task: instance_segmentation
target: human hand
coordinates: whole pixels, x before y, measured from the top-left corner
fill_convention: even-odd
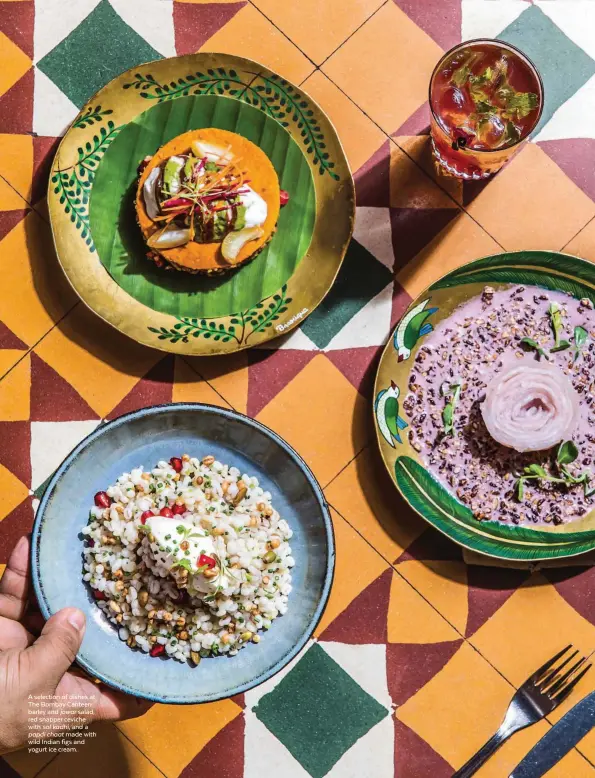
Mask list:
[[[26,745],[28,734],[28,695],[84,695],[92,705],[76,714],[90,722],[100,720],[111,721],[137,717],[143,714],[151,707],[152,703],[99,686],[76,668],[71,668],[85,631],[85,615],[77,608],[65,608],[55,614],[46,622],[37,639],[32,633],[35,629],[27,612],[29,584],[29,540],[25,536],[19,540],[12,553],[0,582],[0,712],[0,754]],[[43,707],[43,716],[58,719],[44,731],[35,730],[35,737],[46,737],[68,730],[68,723],[59,721],[64,715],[58,706]]]

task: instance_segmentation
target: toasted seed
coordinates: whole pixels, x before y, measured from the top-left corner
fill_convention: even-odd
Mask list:
[[[265,503],[261,502],[256,505],[256,509],[261,512],[263,512],[266,508],[267,507]]]
[[[115,506],[115,508],[118,514],[123,514],[124,510],[124,508],[122,504],[118,503]]]
[[[190,547],[190,545],[188,541],[182,541],[179,545],[180,549],[183,551],[185,551],[189,549]]]
[[[185,462],[189,461],[190,459],[189,455],[185,454],[183,454],[182,457],[182,461]]]
[[[188,640],[189,635],[187,631],[185,630],[179,632],[178,637],[181,640]]]
[[[222,528],[216,527],[212,530],[212,534],[215,536],[220,536],[224,535],[225,531]]]
[[[262,512],[262,513],[266,518],[270,518],[273,514],[273,510],[271,507],[267,506]]]
[[[262,581],[262,582],[264,585],[268,585],[270,581],[270,577],[268,576],[263,576]]]
[[[120,580],[116,582],[115,587],[116,591],[121,591],[124,589],[124,585],[123,581]]]
[[[270,551],[266,552],[262,558],[265,563],[269,564],[275,561],[276,557],[276,555],[274,551],[270,550]]]
[[[117,623],[121,623],[123,618],[123,617],[121,613],[116,615],[115,619]]]
[[[205,529],[211,529],[213,525],[213,523],[210,519],[206,518],[201,518],[200,523],[201,527]]]
[[[123,576],[123,572],[121,569],[117,569],[119,570],[114,571],[112,575],[114,579],[121,579]]]
[[[268,545],[271,549],[275,549],[279,547],[281,543],[280,539],[276,536],[272,536],[272,537]]]
[[[224,634],[221,638],[221,642],[225,644],[228,644],[230,640],[230,636],[229,633],[224,633]]]
[[[155,543],[156,541],[155,537],[151,532],[150,534],[149,532],[148,537],[150,543]]]
[[[255,634],[252,639],[252,642],[255,643],[259,643],[261,638],[260,637],[259,635]]]
[[[155,644],[157,641],[157,636],[153,635],[149,637],[149,641],[151,644]]]
[[[251,527],[256,527],[258,524],[258,520],[256,516],[251,516],[249,520],[248,525]]]
[[[154,610],[150,610],[148,614],[148,618],[152,620],[153,619],[155,619],[157,615],[157,611],[153,609]]]
[[[168,622],[172,620],[172,614],[168,612],[165,612],[162,617],[164,621]]]
[[[141,589],[138,594],[137,599],[141,607],[145,607],[147,604],[149,596],[148,591],[144,589]]]
[[[202,476],[197,476],[194,480],[194,484],[198,486],[202,485],[202,484],[204,480]]]
[[[131,635],[127,638],[126,643],[128,647],[133,648],[136,644],[136,640],[134,635]]]
[[[176,620],[176,626],[180,627],[184,627],[186,623],[186,621],[184,617],[181,617]]]
[[[191,661],[195,664],[193,665],[197,665],[200,663],[201,659],[199,652],[193,651],[191,651],[190,654]]]
[[[121,608],[119,604],[113,600],[110,600],[109,604],[109,608],[111,609],[113,613],[117,614],[121,613]]]
[[[205,456],[202,460],[202,464],[206,466],[209,466],[213,464],[215,460],[215,457],[211,455],[207,455],[209,456]]]
[[[233,507],[237,507],[242,500],[246,497],[247,493],[247,489],[244,485],[244,487],[240,488],[232,502]]]
[[[218,573],[216,570],[212,569],[206,569],[203,574],[205,578],[210,579],[217,577]]]
[[[240,636],[241,640],[245,642],[251,640],[254,634],[250,631],[244,631]]]

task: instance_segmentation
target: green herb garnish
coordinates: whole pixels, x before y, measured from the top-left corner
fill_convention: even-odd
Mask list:
[[[522,474],[517,480],[514,488],[515,496],[519,502],[523,502],[525,483],[530,480],[563,484],[567,487],[583,483],[586,498],[595,492],[595,488],[590,491],[589,486],[591,474],[588,470],[575,477],[569,470],[568,465],[576,461],[579,455],[579,451],[575,443],[571,440],[561,443],[557,450],[555,463],[557,467],[559,476],[549,474],[541,465],[533,464],[525,467]]]
[[[505,101],[506,111],[511,114],[516,114],[516,118],[524,118],[530,114],[539,104],[539,99],[537,94],[527,92],[521,93],[511,90],[506,92]]]
[[[548,361],[549,357],[546,351],[534,340],[528,337],[525,337],[520,340],[520,344],[528,349],[532,349],[536,351],[540,357],[544,357]]]
[[[574,330],[574,353],[573,362],[576,362],[580,356],[582,352],[582,348],[586,343],[588,339],[588,332],[585,328],[581,326],[577,326]]]
[[[446,391],[441,391],[444,397],[450,396],[451,397],[450,401],[446,404],[442,412],[442,419],[444,427],[444,435],[454,434],[454,413],[461,391],[461,384],[458,383],[449,385]]]
[[[182,559],[178,561],[174,567],[174,569],[180,567],[184,568],[185,569],[189,572],[193,572],[193,569],[188,559]]]
[[[550,317],[551,326],[554,334],[555,344],[556,348],[560,343],[561,336],[563,331],[562,310],[558,303],[551,303],[548,310],[548,313]]]
[[[555,346],[550,349],[550,353],[556,353],[567,349],[571,347],[570,341],[562,339],[564,340],[560,340],[559,344]]]
[[[462,87],[468,80],[470,75],[470,68],[466,62],[454,71],[451,77],[451,83],[458,87]]]

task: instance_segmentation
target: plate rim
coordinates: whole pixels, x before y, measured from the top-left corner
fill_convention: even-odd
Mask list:
[[[257,678],[236,687],[227,694],[179,699],[140,691],[124,683],[114,682],[99,671],[77,653],[75,660],[89,675],[100,680],[109,687],[145,699],[166,704],[200,704],[219,701],[244,693],[269,680],[290,663],[310,641],[323,616],[330,597],[336,566],[336,546],[334,528],[329,507],[321,487],[309,466],[291,445],[273,430],[260,422],[238,411],[204,403],[181,402],[159,404],[135,410],[101,424],[79,442],[63,460],[53,474],[43,495],[36,513],[32,531],[30,557],[33,588],[43,617],[46,621],[53,613],[48,606],[41,579],[39,551],[43,519],[47,504],[57,484],[82,450],[108,430],[121,426],[135,419],[173,411],[210,413],[244,423],[269,437],[286,451],[305,475],[320,506],[327,547],[327,557],[321,597],[304,633],[289,651],[270,668]]]

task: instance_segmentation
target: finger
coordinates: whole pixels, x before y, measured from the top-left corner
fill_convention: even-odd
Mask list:
[[[22,536],[12,552],[0,582],[0,615],[16,621],[21,619],[27,606],[27,600],[29,585],[29,537]]]
[[[134,697],[102,686],[100,689],[100,695],[95,714],[97,720],[115,721],[136,718],[145,714],[154,704],[152,701]]]
[[[0,616],[0,652],[12,649],[24,649],[33,643],[35,638],[19,623],[11,619]]]
[[[45,687],[55,690],[58,683],[73,662],[80,647],[85,629],[85,617],[82,611],[75,608],[65,608],[52,616],[45,625],[40,636],[35,642],[25,653],[29,664],[31,677],[30,681],[33,686],[40,684]]]

